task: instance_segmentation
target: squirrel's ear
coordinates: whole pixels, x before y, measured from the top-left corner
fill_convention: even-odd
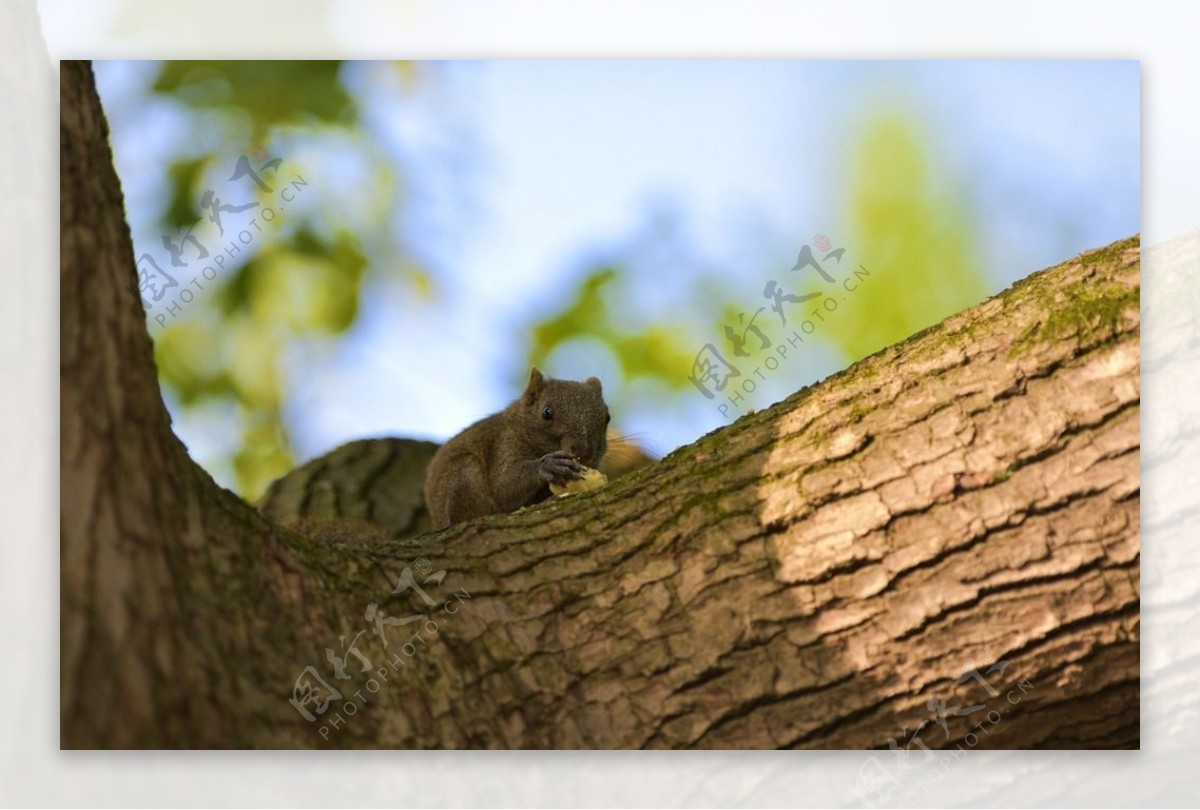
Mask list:
[[[602,387],[601,380],[598,378],[593,376],[586,379],[585,384],[595,389],[598,393],[602,392]]]
[[[533,404],[542,391],[544,381],[544,377],[538,368],[533,367],[530,376],[523,398],[526,404]]]

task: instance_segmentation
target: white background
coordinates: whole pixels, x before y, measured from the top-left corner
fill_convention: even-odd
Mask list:
[[[1200,81],[1199,14],[1191,3],[915,2],[599,2],[331,1],[209,2],[174,6],[143,0],[37,3],[44,40],[37,39],[33,0],[15,0],[0,9],[0,94],[6,109],[0,129],[0,268],[3,273],[0,411],[5,528],[0,547],[4,714],[0,724],[0,803],[97,805],[320,804],[567,806],[634,805],[856,805],[855,780],[870,754],[856,752],[678,753],[614,752],[391,752],[308,754],[59,752],[58,747],[57,382],[53,374],[57,344],[56,60],[62,58],[639,56],[826,58],[1131,58],[1143,61],[1143,244],[1149,248],[1200,226]],[[1179,532],[1197,510],[1197,381],[1193,317],[1162,297],[1200,267],[1195,234],[1157,253],[1147,248],[1143,271],[1143,752],[971,752],[913,786],[920,805],[1193,805],[1200,797],[1196,755],[1200,734],[1199,550],[1195,539]]]

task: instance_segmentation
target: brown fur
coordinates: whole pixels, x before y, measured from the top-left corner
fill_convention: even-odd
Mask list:
[[[549,482],[563,483],[579,476],[582,466],[597,467],[604,455],[609,412],[602,396],[601,381],[593,376],[582,382],[547,379],[534,367],[524,393],[503,411],[478,421],[448,441],[435,454],[428,469],[425,486],[426,503],[435,529],[483,515],[508,512],[542,501],[550,495]]]

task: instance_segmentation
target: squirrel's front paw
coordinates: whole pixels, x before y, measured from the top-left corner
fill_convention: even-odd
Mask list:
[[[565,451],[560,450],[549,453],[541,457],[539,461],[539,470],[544,480],[548,483],[562,485],[583,476],[585,468],[575,457]]]

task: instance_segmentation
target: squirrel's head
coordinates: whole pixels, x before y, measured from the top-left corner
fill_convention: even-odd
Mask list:
[[[594,376],[580,382],[547,378],[535,367],[531,372],[528,384],[518,404],[528,424],[558,439],[559,448],[574,455],[580,462],[590,467],[597,467],[606,450],[606,436],[610,415],[602,395],[601,381]]]

